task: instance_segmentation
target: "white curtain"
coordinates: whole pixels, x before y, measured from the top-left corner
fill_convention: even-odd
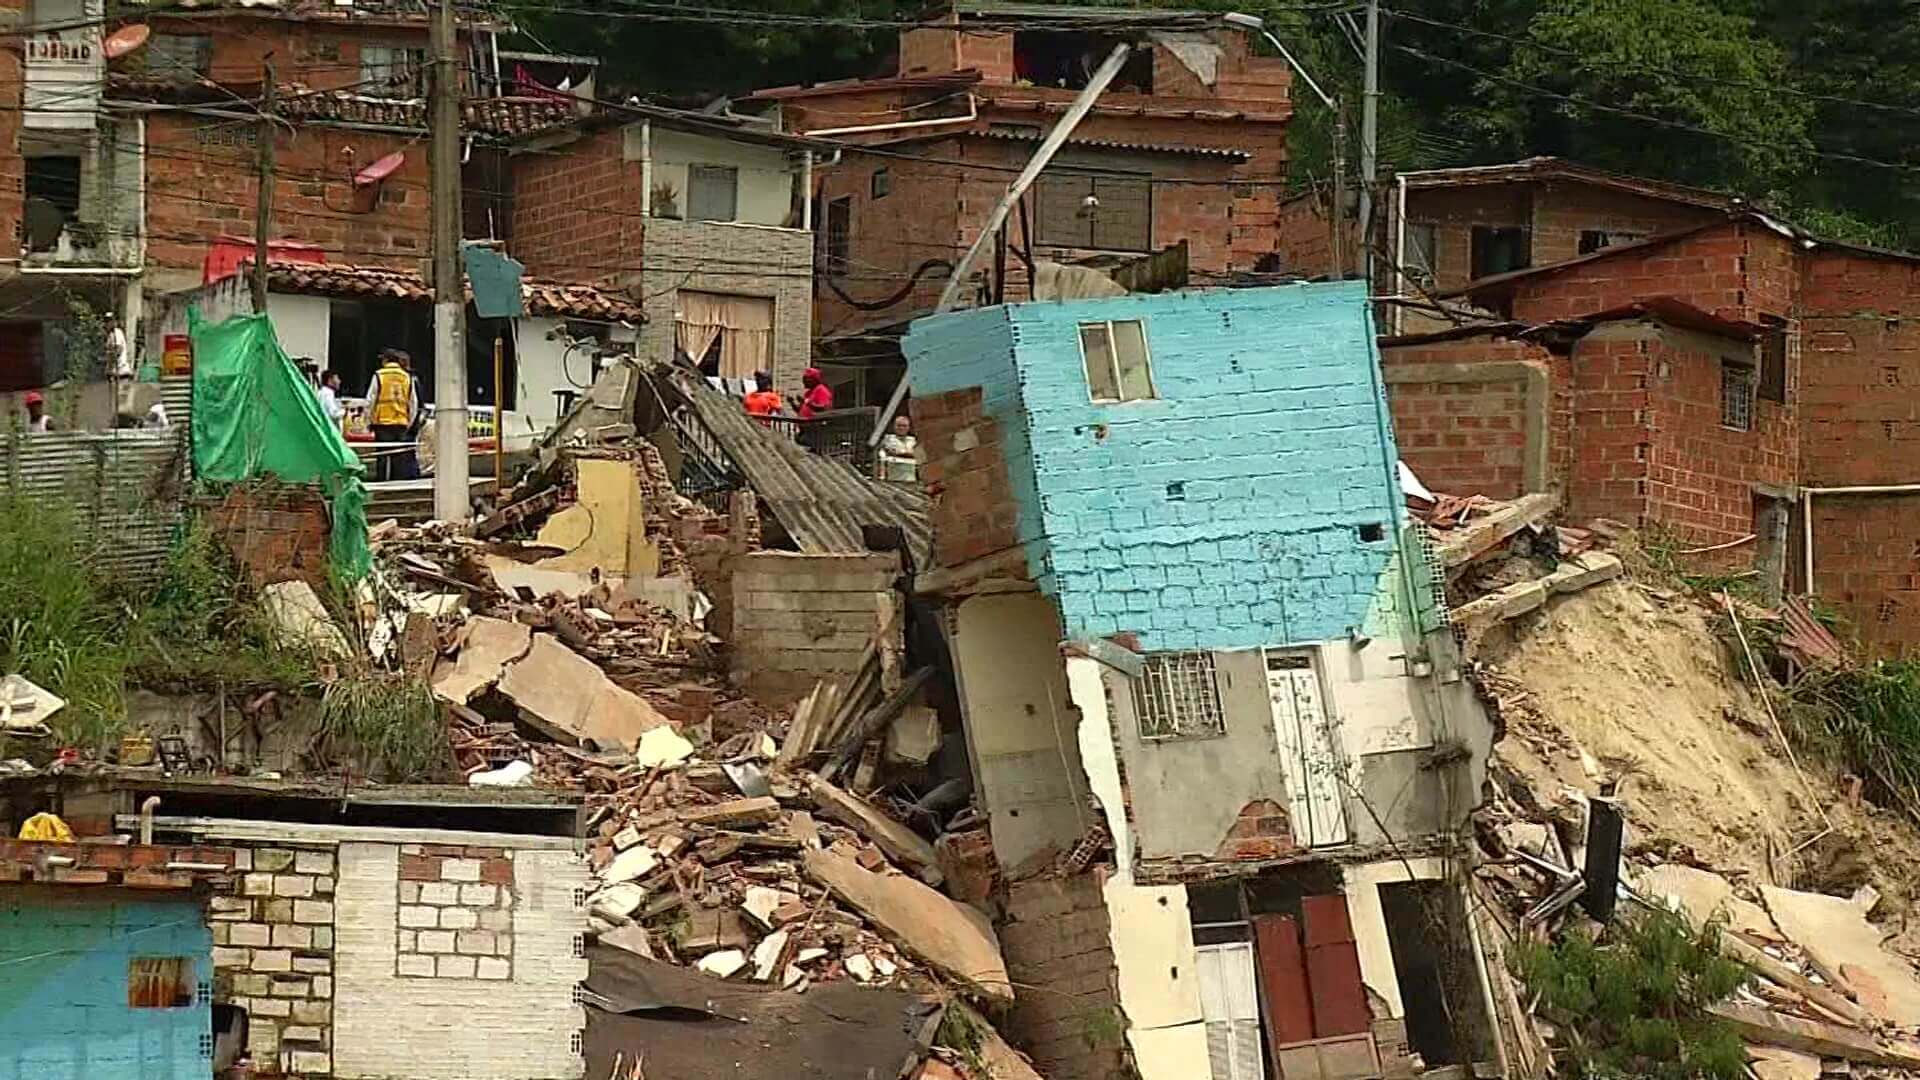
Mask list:
[[[724,379],[747,379],[757,370],[771,370],[773,331],[773,303],[771,298],[742,296],[681,290],[676,293],[676,345],[697,363],[718,339],[720,343],[720,377]]]

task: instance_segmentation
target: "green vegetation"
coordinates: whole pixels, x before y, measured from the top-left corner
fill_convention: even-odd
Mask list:
[[[1901,658],[1856,667],[1810,671],[1791,688],[1789,713],[1795,734],[1825,756],[1868,780],[1868,796],[1882,803],[1890,801],[1920,821],[1920,660]]]
[[[327,685],[322,698],[322,719],[326,740],[341,754],[358,754],[361,768],[391,782],[441,780],[453,768],[442,708],[427,684],[402,674],[372,673],[341,678]]]
[[[1661,910],[1622,916],[1596,938],[1577,928],[1552,944],[1520,942],[1511,957],[1515,972],[1540,999],[1540,1009],[1560,1027],[1567,1044],[1566,1062],[1575,1075],[1600,1080],[1735,1080],[1744,1075],[1746,1053],[1738,1033],[1705,1010],[1733,994],[1745,982],[1745,969],[1719,953],[1720,925],[1710,924],[1697,934],[1680,916]]]
[[[1559,155],[1624,172],[1719,189],[1775,204],[1821,236],[1886,246],[1920,244],[1920,203],[1910,196],[1920,134],[1920,23],[1905,0],[1424,0],[1419,3],[1384,3],[1380,159],[1386,167],[1421,168],[1482,164],[1537,154]],[[515,19],[540,46],[605,58],[598,95],[611,101],[630,94],[689,106],[756,88],[891,73],[897,22],[917,20],[929,11],[923,0],[717,0],[679,13],[657,4],[553,5],[508,2]],[[1333,6],[1280,0],[1078,0],[1100,6],[1236,10],[1261,17],[1327,88],[1349,104],[1356,150],[1362,67]],[[1329,176],[1327,112],[1301,88],[1289,142],[1290,184]]]
[[[78,500],[29,500],[17,495],[0,495],[0,610],[6,613],[0,644],[0,672],[16,672],[68,700],[68,707],[51,720],[58,743],[99,751],[123,732],[126,715],[123,689],[131,683],[162,689],[205,688],[294,688],[313,679],[312,659],[273,643],[255,597],[239,582],[209,529],[197,521],[188,525],[174,544],[156,584],[146,588],[130,586],[102,562],[110,539],[93,537],[75,509]]]

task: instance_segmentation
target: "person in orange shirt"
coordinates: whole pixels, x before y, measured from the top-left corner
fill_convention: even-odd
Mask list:
[[[771,374],[765,371],[756,371],[754,375],[755,389],[744,396],[743,403],[746,412],[755,416],[774,416],[780,414],[782,407],[782,400],[779,394],[773,390],[773,380]]]
[[[801,397],[798,412],[801,419],[811,419],[819,414],[833,410],[833,392],[825,382],[819,369],[811,367],[803,372],[802,380],[804,391]]]

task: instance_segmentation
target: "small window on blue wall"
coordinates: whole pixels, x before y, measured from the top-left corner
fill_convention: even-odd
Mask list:
[[[1139,319],[1084,323],[1079,328],[1085,368],[1092,401],[1117,402],[1151,399],[1157,396],[1153,382],[1143,323]]]
[[[130,1008],[179,1008],[194,1004],[196,987],[192,961],[186,957],[134,957],[129,960],[128,977],[128,1004]]]

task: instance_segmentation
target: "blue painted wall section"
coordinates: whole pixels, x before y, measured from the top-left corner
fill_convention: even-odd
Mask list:
[[[1001,421],[1012,488],[1021,501],[1021,535],[1039,586],[1058,601],[1070,637],[1136,632],[1146,650],[1227,649],[1314,642],[1402,627],[1404,584],[1397,555],[1406,515],[1393,466],[1396,457],[1364,283],[1346,282],[1013,305],[920,320],[903,342],[916,392],[933,393],[968,386],[984,388],[989,414]],[[1158,397],[1144,402],[1095,403],[1088,390],[1078,332],[1085,321],[1142,320]],[[1417,579],[1426,573],[1417,550],[1408,552]]]
[[[191,899],[159,900],[133,892],[84,887],[0,887],[0,1080],[206,1080],[213,1066],[202,1040],[212,1032],[210,996],[198,993],[192,1006],[167,1009],[133,1009],[128,1006],[129,961],[136,957],[184,956],[194,958],[196,985],[210,986],[212,937],[200,902]]]

